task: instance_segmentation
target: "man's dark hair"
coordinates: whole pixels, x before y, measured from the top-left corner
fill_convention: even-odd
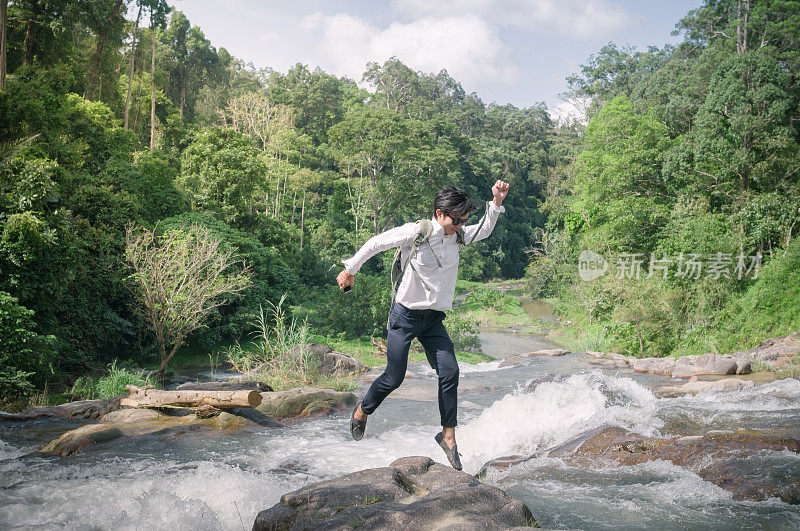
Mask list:
[[[477,206],[466,191],[452,186],[447,186],[439,191],[436,195],[434,201],[434,216],[437,209],[441,209],[445,214],[452,214],[458,217],[462,217],[476,210]]]

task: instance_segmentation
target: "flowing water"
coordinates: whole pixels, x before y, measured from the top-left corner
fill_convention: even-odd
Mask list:
[[[192,432],[168,442],[155,437],[134,442],[99,445],[75,456],[59,459],[19,458],[78,422],[37,420],[24,423],[0,422],[0,528],[62,529],[249,529],[258,512],[275,504],[282,494],[305,484],[370,467],[384,466],[402,456],[427,455],[439,462],[447,462],[432,437],[439,430],[435,375],[425,364],[411,364],[409,377],[369,420],[366,437],[357,443],[349,437],[348,411],[283,427]],[[737,392],[657,399],[649,389],[667,379],[623,370],[598,369],[586,355],[573,354],[558,358],[540,357],[519,358],[516,366],[502,366],[500,360],[462,368],[458,438],[465,470],[474,474],[489,459],[506,455],[533,453],[556,445],[601,424],[611,423],[647,435],[693,434],[721,428],[800,426],[800,380],[780,381]],[[762,502],[735,501],[728,492],[667,461],[656,461],[636,466],[610,465],[589,470],[571,466],[556,458],[538,458],[504,471],[491,470],[485,480],[526,503],[543,527],[558,528],[800,528],[800,508],[774,499]],[[552,346],[541,338],[508,333],[482,333],[484,351],[499,358]],[[769,471],[777,478],[800,475],[800,456],[789,452],[762,451],[745,457],[740,466]],[[532,392],[522,392],[527,383],[549,373],[563,376],[538,385]]]

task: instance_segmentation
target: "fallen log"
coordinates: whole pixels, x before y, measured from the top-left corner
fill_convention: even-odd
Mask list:
[[[177,390],[161,390],[148,387],[141,387],[129,384],[126,388],[130,395],[121,400],[121,405],[131,407],[152,407],[169,406],[198,407],[204,405],[209,405],[220,409],[238,407],[255,407],[260,405],[262,398],[260,392],[253,390],[227,391]]]

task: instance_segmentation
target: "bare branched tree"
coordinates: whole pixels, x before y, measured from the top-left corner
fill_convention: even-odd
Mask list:
[[[128,226],[126,233],[126,257],[133,270],[133,276],[140,288],[142,306],[152,326],[159,346],[160,364],[157,375],[159,380],[163,379],[166,368],[182,343],[191,332],[203,326],[208,315],[216,308],[228,302],[222,295],[240,293],[251,285],[250,270],[242,260],[242,271],[230,271],[238,261],[233,251],[220,249],[220,242],[208,230],[196,225],[192,225],[182,230],[171,230],[159,235],[157,231]]]

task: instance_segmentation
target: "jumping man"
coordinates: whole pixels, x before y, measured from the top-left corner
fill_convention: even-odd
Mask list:
[[[390,393],[401,385],[406,373],[410,343],[416,336],[424,348],[428,361],[438,376],[438,398],[442,429],[435,437],[453,467],[458,470],[462,468],[456,444],[458,368],[453,345],[443,324],[446,310],[452,309],[461,246],[490,236],[500,213],[505,211],[502,203],[508,192],[509,184],[499,179],[492,188],[493,201],[487,203],[485,215],[478,224],[461,227],[477,207],[467,192],[451,186],[440,190],[435,197],[429,237],[419,246],[420,223],[408,223],[377,235],[368,240],[352,258],[343,261],[344,267],[336,279],[341,290],[354,285],[354,276],[368,259],[379,252],[397,247],[401,248],[401,263],[406,264],[389,317],[387,343],[387,365],[383,374],[374,381],[360,404],[356,406],[351,421],[351,432],[354,439],[359,440],[363,437],[367,419]]]

